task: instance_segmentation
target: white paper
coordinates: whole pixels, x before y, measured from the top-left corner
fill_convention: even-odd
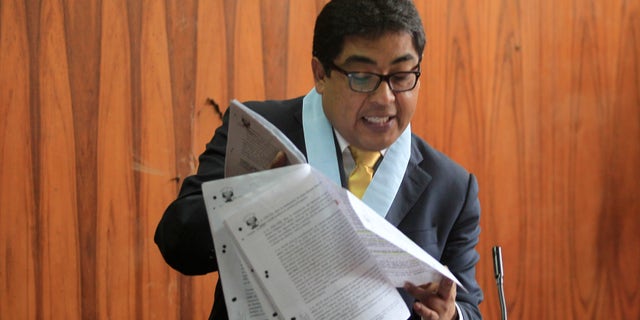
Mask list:
[[[451,272],[444,266],[407,237],[400,231],[370,208],[353,194],[348,193],[351,206],[349,213],[357,215],[364,229],[358,230],[361,238],[365,243],[368,249],[375,257],[389,279],[397,287],[402,287],[406,281],[416,284],[424,284],[430,282],[439,282],[443,276],[453,280],[460,289],[467,291]]]
[[[203,184],[203,191],[207,197],[223,193],[222,189],[240,191],[240,196],[209,211],[225,297],[248,291],[246,286],[252,287],[265,310],[261,316],[275,314],[282,319],[346,318],[351,319],[392,319],[407,318],[410,312],[396,289],[408,281],[417,284],[439,281],[446,276],[462,287],[450,271],[353,195],[332,182],[306,163],[210,182]],[[243,264],[253,278],[243,288],[236,274],[234,283],[224,278],[232,264]],[[237,256],[226,261],[228,256],[218,253],[222,242],[237,252]],[[246,302],[250,298],[245,294]]]
[[[389,283],[372,256],[367,251],[331,193],[317,177],[317,173],[307,165],[302,165],[299,172],[291,172],[284,177],[291,188],[284,188],[280,185],[269,188],[262,194],[247,201],[241,210],[242,212],[226,219],[227,228],[232,232],[246,259],[254,270],[265,291],[269,294],[279,314],[284,319],[314,319],[318,318],[357,319],[390,319],[407,318],[410,314],[404,302],[393,285]],[[255,222],[255,227],[248,227],[248,221]]]
[[[228,137],[225,160],[225,177],[229,177],[269,169],[272,162],[279,151],[284,152],[289,164],[295,164],[306,163],[306,158],[286,136],[271,123],[235,99],[230,102]]]
[[[273,314],[275,311],[262,290],[254,290],[257,285],[254,274],[245,272],[248,268],[243,264],[231,235],[224,226],[224,220],[234,213],[233,204],[240,199],[262,189],[271,180],[271,174],[265,171],[256,173],[249,180],[242,176],[224,179],[205,184],[202,189],[212,235],[215,240],[214,245],[218,263],[219,275],[223,285],[225,295],[225,301],[230,319],[268,319],[266,315]],[[292,167],[284,167],[283,171],[295,169]]]

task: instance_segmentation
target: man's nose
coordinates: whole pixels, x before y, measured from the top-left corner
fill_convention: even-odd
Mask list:
[[[392,90],[388,79],[384,79],[386,80],[382,81],[376,90],[371,93],[371,99],[374,101],[385,105],[394,102],[396,98],[395,94]]]

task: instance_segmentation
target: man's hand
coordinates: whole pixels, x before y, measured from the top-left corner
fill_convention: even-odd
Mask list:
[[[417,300],[413,307],[414,311],[425,320],[446,320],[458,318],[457,309],[455,305],[456,287],[452,280],[445,278],[439,283],[430,283],[419,286],[416,286],[410,283],[405,283],[405,290]]]
[[[282,151],[278,151],[271,163],[269,168],[272,169],[276,168],[283,167],[289,164],[286,154]]]

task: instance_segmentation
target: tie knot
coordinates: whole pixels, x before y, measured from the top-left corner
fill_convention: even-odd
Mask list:
[[[360,165],[365,166],[369,168],[373,168],[381,155],[379,151],[368,151],[356,148],[357,147],[350,146],[349,148],[355,161],[356,165]]]

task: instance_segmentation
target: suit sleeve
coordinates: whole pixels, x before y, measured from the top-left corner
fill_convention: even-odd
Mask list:
[[[202,182],[224,178],[224,164],[228,127],[228,111],[224,116],[222,126],[217,129],[212,140],[208,143],[204,152],[199,158],[199,165],[197,174],[186,178],[182,185],[178,198],[171,203],[165,211],[156,229],[154,239],[165,261],[173,268],[186,275],[200,275],[218,270],[217,262],[201,187]]]
[[[483,298],[482,292],[476,280],[475,267],[479,259],[479,255],[475,248],[478,243],[480,229],[479,225],[480,215],[480,205],[478,197],[478,185],[475,177],[470,173],[468,181],[465,202],[459,215],[453,226],[448,238],[441,261],[456,275],[468,292],[458,289],[456,301],[460,309],[465,320],[482,319],[478,306]]]

